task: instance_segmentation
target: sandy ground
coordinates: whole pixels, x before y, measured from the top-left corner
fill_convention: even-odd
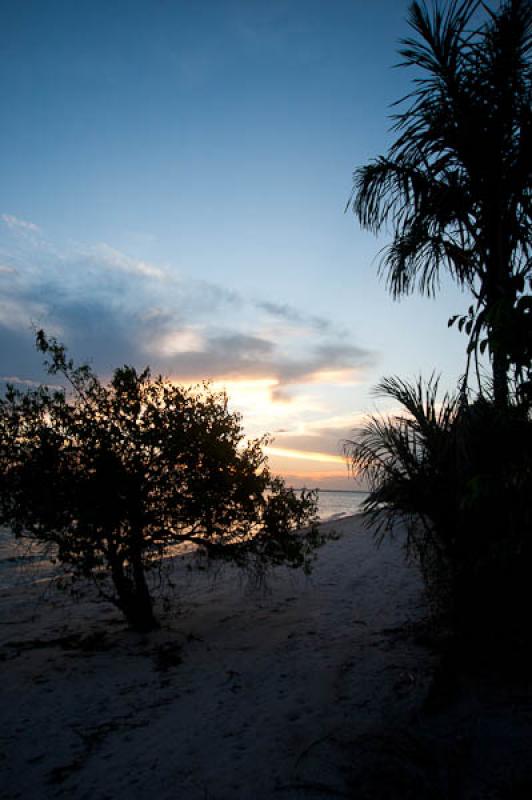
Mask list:
[[[188,559],[176,560],[177,597],[171,609],[159,613],[163,628],[147,637],[131,633],[113,608],[85,600],[76,604],[55,593],[41,598],[43,584],[34,582],[37,572],[23,575],[1,592],[1,655],[2,727],[0,731],[2,785],[4,798],[86,798],[92,800],[135,798],[209,800],[327,797],[499,797],[503,794],[477,794],[476,759],[484,760],[487,748],[507,747],[521,763],[530,755],[530,700],[521,698],[522,730],[508,713],[508,698],[500,720],[497,704],[488,706],[488,729],[498,734],[476,752],[471,750],[482,713],[476,711],[469,686],[466,710],[457,701],[450,712],[426,720],[422,713],[436,659],[419,641],[420,622],[426,612],[420,580],[414,569],[405,565],[400,536],[377,549],[356,516],[333,523],[341,538],[324,545],[311,578],[280,568],[272,574],[267,590],[252,590],[229,568],[217,577],[187,570]]]

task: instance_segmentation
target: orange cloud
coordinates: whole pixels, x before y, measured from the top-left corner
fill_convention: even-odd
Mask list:
[[[284,448],[272,447],[266,447],[265,452],[270,456],[283,457],[292,459],[314,461],[312,462],[345,464],[345,458],[341,456],[317,451],[307,451]]]

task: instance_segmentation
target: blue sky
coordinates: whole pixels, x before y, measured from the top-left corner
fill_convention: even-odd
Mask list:
[[[338,443],[375,404],[370,389],[382,375],[442,372],[444,384],[452,389],[464,367],[464,339],[445,325],[449,316],[468,307],[468,299],[446,281],[436,301],[413,297],[394,304],[376,275],[375,256],[385,243],[360,230],[353,214],[344,214],[353,169],[385,151],[390,141],[390,104],[410,90],[412,74],[396,68],[398,40],[408,33],[405,18],[409,3],[402,0],[229,0],[186,2],[179,0],[3,2],[0,84],[5,112],[0,132],[0,377],[40,381],[39,361],[32,348],[32,323],[60,337],[77,359],[89,359],[104,377],[123,362],[146,365],[184,383],[209,378],[227,387],[233,407],[243,411],[246,430],[253,435],[267,431],[275,435],[272,465],[294,482],[349,487]]]

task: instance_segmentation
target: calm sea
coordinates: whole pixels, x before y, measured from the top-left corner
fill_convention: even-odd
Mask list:
[[[348,516],[359,513],[361,509],[361,504],[367,496],[367,492],[359,491],[341,491],[319,490],[318,509],[319,515],[322,521]]]
[[[38,547],[29,547],[25,550],[21,544],[17,547],[6,529],[0,528],[0,588],[5,588],[13,583],[17,572],[16,567],[24,567],[24,573],[21,577],[25,580],[39,580],[43,563],[48,563],[46,559],[41,555]],[[324,521],[353,515],[359,513],[362,502],[367,497],[367,493],[362,491],[341,491],[319,490],[318,511],[320,519]]]

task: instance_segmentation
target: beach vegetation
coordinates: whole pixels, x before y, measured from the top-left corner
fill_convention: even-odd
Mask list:
[[[350,204],[361,224],[375,233],[391,230],[391,242],[382,252],[380,268],[395,299],[417,290],[434,296],[444,270],[473,298],[468,310],[448,320],[468,336],[465,373],[456,392],[439,396],[437,378],[412,383],[398,378],[386,378],[375,388],[391,409],[388,414],[371,416],[344,447],[354,472],[371,488],[363,510],[380,537],[390,533],[398,523],[406,527],[408,551],[421,567],[431,601],[469,641],[500,641],[509,636],[514,642],[528,635],[527,611],[532,603],[529,575],[532,565],[532,276],[531,248],[532,140],[532,6],[528,0],[502,0],[495,9],[477,0],[451,0],[445,3],[411,2],[408,18],[413,34],[401,44],[402,65],[416,70],[412,92],[397,103],[393,131],[396,137],[387,154],[356,170]],[[492,363],[489,381],[482,376],[482,356]],[[471,389],[471,364],[476,366],[477,386]]]
[[[384,379],[375,389],[398,409],[388,415],[373,415],[345,446],[355,472],[366,480],[371,490],[362,508],[378,537],[389,535],[398,525],[406,528],[408,553],[421,568],[435,615],[447,620],[454,631],[464,633],[472,641],[526,640],[528,628],[527,613],[532,604],[530,569],[532,562],[532,421],[525,403],[514,402],[504,409],[482,394],[468,400],[461,394],[438,396],[438,380],[408,382],[398,378]]]
[[[510,381],[518,381],[522,393],[531,396],[532,380],[531,246],[532,112],[532,6],[528,0],[503,0],[495,11],[477,0],[450,0],[445,4],[412,2],[408,19],[413,35],[402,42],[400,65],[415,69],[413,90],[396,104],[392,130],[396,137],[388,152],[355,171],[353,193],[349,204],[363,226],[375,233],[392,229],[391,243],[383,249],[380,268],[395,299],[418,289],[429,296],[437,291],[444,270],[474,298],[467,312],[453,316],[448,324],[459,326],[468,336],[468,365],[486,350],[491,360],[494,402],[504,405],[508,402]]]
[[[160,579],[163,560],[176,546],[189,544],[208,558],[227,559],[241,567],[260,571],[275,563],[308,569],[321,540],[316,523],[316,494],[308,491],[295,492],[271,474],[263,449],[267,438],[246,440],[239,415],[229,410],[226,395],[204,384],[190,389],[127,365],[116,370],[108,383],[103,382],[87,364],[76,366],[62,345],[39,330],[36,341],[50,375],[63,380],[66,388],[43,386],[23,391],[10,386],[0,401],[0,522],[18,536],[44,545],[75,586],[80,578],[94,583],[100,596],[117,606],[134,629],[146,631],[157,626],[153,605],[153,589]]]

